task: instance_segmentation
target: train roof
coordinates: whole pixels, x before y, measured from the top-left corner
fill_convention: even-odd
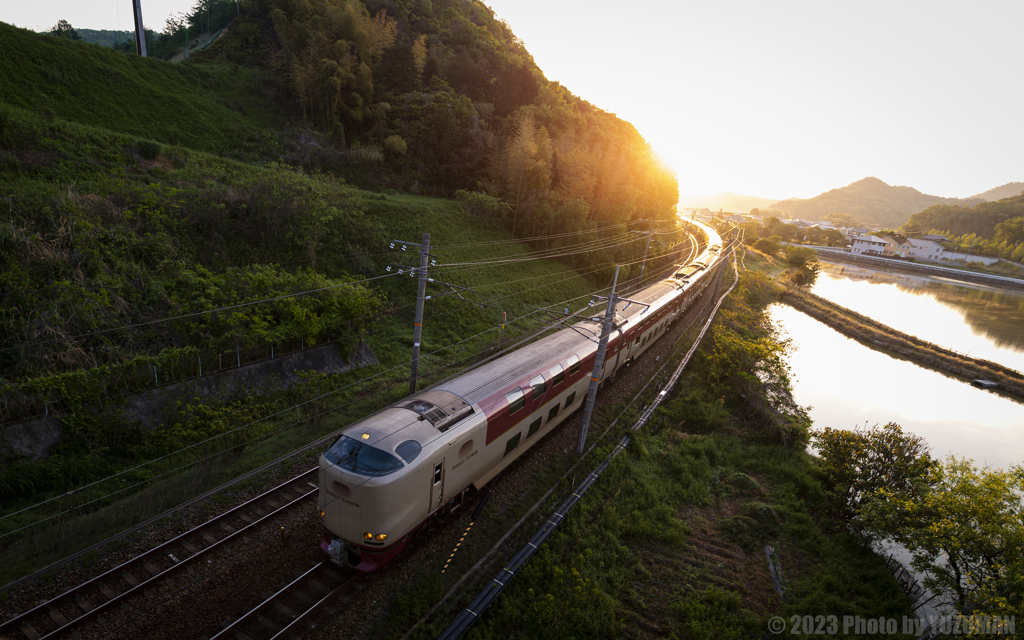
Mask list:
[[[600,339],[600,325],[591,321],[582,321],[555,333],[433,388],[455,394],[471,404],[475,404],[528,375],[559,363],[569,354],[580,352],[587,343]]]

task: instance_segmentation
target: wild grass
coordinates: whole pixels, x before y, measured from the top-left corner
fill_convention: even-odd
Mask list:
[[[0,22],[0,47],[5,53],[0,63],[0,103],[40,112],[49,119],[61,119],[152,140],[245,159],[262,158],[273,152],[278,140],[273,130],[284,124],[285,115],[264,94],[262,72],[235,64],[209,61],[171,65],[163,61],[120,53],[102,46],[31,32]]]

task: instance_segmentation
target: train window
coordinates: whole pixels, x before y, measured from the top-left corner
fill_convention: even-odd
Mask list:
[[[542,395],[546,389],[546,385],[543,376],[537,376],[529,382],[532,388],[533,399],[535,399]]]
[[[395,452],[407,463],[411,463],[420,453],[422,449],[421,445],[414,440],[408,440],[403,442],[396,447]]]
[[[547,420],[549,422],[556,418],[559,412],[560,405],[556,404],[555,406],[550,409],[548,415]]]
[[[636,338],[634,346],[639,346],[641,342],[643,336],[638,334]]]
[[[440,483],[442,479],[442,473],[443,461],[436,464],[434,469],[433,482],[435,486]]]
[[[562,383],[564,379],[564,370],[561,365],[557,365],[550,370],[549,374],[552,378],[551,386],[553,387],[558,385]]]
[[[570,369],[570,375],[575,374],[580,371],[580,360],[578,356],[573,355],[568,358],[568,362]]]
[[[531,423],[528,430],[527,437],[528,438],[532,436],[539,431],[540,425],[541,427],[542,418],[538,417]]]
[[[518,432],[514,437],[509,440],[506,445],[506,449],[503,457],[508,455],[517,448],[522,434]]]
[[[403,467],[403,464],[396,456],[347,436],[343,436],[323,454],[328,460],[344,469],[368,476],[381,476],[393,473]]]
[[[525,407],[525,396],[522,388],[518,388],[506,394],[507,401],[509,402],[510,411],[510,415]]]
[[[567,398],[565,404],[566,407],[569,407],[574,401],[576,394],[576,392],[572,392]]]

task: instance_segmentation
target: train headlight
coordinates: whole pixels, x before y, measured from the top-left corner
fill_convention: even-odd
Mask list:
[[[364,533],[364,539],[368,540],[372,540],[373,538],[373,534],[369,532],[365,532],[367,533]]]
[[[326,514],[325,513],[325,512],[322,508],[319,512],[321,518],[324,519]]]
[[[383,541],[387,538],[387,534],[377,534],[374,538],[378,541]]]

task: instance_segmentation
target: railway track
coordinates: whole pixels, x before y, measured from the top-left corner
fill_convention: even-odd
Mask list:
[[[132,610],[131,600],[140,597],[149,597],[159,584],[173,587],[175,574],[183,570],[194,571],[193,565],[204,559],[208,561],[212,552],[229,546],[315,496],[318,490],[316,483],[317,472],[315,468],[304,472],[271,490],[217,516],[199,526],[141,554],[125,563],[71,589],[43,604],[0,624],[0,637],[33,640],[48,640],[67,636],[80,637],[82,628],[91,623],[106,624],[105,614],[117,610],[128,612]]]
[[[315,565],[276,592],[267,596],[259,604],[224,627],[212,637],[204,636],[199,640],[275,640],[292,637],[300,631],[303,623],[356,583],[362,575],[352,569],[345,570],[324,561]],[[310,628],[316,627],[310,623]]]

